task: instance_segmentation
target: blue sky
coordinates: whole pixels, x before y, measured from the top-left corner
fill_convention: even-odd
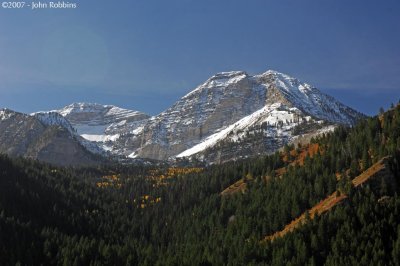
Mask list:
[[[387,108],[391,102],[397,102],[400,98],[400,2],[396,0],[375,1],[363,0],[261,0],[236,1],[232,0],[179,0],[124,0],[114,1],[92,0],[79,0],[77,10],[12,10],[0,8],[0,106],[24,112],[29,112],[59,108],[72,102],[83,101],[111,104],[155,114],[167,108],[176,100],[217,72],[243,69],[252,75],[272,69],[294,76],[313,85],[355,108],[368,114],[375,114],[381,106]]]

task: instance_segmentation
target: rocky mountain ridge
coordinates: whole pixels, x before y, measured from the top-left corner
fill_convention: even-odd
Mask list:
[[[71,133],[80,136],[79,142],[94,153],[105,153],[132,158],[146,158],[158,160],[179,160],[195,158],[209,163],[218,162],[260,154],[270,153],[306,134],[311,134],[329,131],[337,124],[352,125],[364,115],[346,106],[315,88],[285,74],[270,70],[262,74],[250,75],[243,71],[222,72],[215,75],[184,96],[164,112],[152,117],[143,113],[120,108],[115,106],[87,103],[75,103],[58,110],[31,114],[47,126],[52,125],[61,126]],[[0,114],[0,118],[6,114]]]

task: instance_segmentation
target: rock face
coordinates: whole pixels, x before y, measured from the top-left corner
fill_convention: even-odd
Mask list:
[[[80,143],[79,138],[70,132],[72,128],[66,120],[58,114],[51,114],[45,118],[44,116],[32,116],[16,112],[3,108],[0,112],[0,152],[5,153],[13,157],[20,156],[33,159],[36,159],[57,165],[95,165],[99,163],[99,158],[91,153]],[[55,120],[49,119],[49,117]]]
[[[158,159],[164,159],[176,155],[190,147],[195,145],[214,132],[235,122],[247,115],[261,108],[265,104],[265,99],[262,88],[256,86],[245,72],[229,72],[215,75],[193,91],[182,98],[166,111],[151,119],[144,128],[141,138],[141,146],[137,152],[139,157],[146,157]]]
[[[219,153],[228,159],[232,154],[229,150],[244,156],[256,153],[270,152],[289,142],[297,135],[321,128],[324,123],[342,124],[351,125],[363,115],[344,105],[313,87],[296,79],[275,71],[268,71],[262,74],[253,76],[241,71],[219,73],[214,76],[175,103],[172,107],[158,115],[149,119],[139,134],[133,136],[121,137],[116,142],[125,144],[127,155],[157,159],[165,159],[176,156],[183,157],[198,155],[209,149],[220,147]],[[256,134],[256,129],[259,134],[258,138],[250,141],[248,136]],[[265,129],[261,134],[261,128]]]
[[[136,130],[144,125],[150,116],[140,112],[125,109],[110,105],[104,105],[93,103],[74,103],[59,110],[52,111],[58,113],[68,120],[77,133],[89,142],[93,142],[105,151],[110,151],[116,154],[123,154],[125,151],[123,146],[115,145],[115,140],[124,135],[128,135],[127,137],[135,134]]]
[[[2,109],[0,112],[0,132],[1,136],[0,141],[0,149],[3,153],[7,153],[11,156],[23,156],[28,150],[31,144],[36,138],[39,135],[45,131],[45,126],[36,119],[32,117],[6,109]]]
[[[107,132],[111,131],[119,126],[125,125],[127,123],[135,122],[145,120],[149,118],[149,116],[143,113],[126,109],[121,108],[111,105],[104,105],[93,103],[74,103],[56,111],[68,120],[75,128],[80,129],[78,125],[90,126],[109,125],[113,125],[116,127],[107,128]]]

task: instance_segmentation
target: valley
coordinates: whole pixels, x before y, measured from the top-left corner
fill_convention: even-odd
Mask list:
[[[0,11],[0,266],[298,266],[400,266],[400,1],[355,0],[351,1],[187,1],[177,0],[133,1],[76,1],[72,3],[60,1],[51,8],[32,8],[23,2],[3,2]],[[52,3],[41,2],[34,7],[50,7]]]
[[[311,138],[309,144],[286,145],[276,153],[203,166],[176,166],[147,163],[123,164],[118,163],[74,168],[61,167],[21,158],[0,157],[0,264],[5,265],[18,263],[27,264],[51,264],[152,265],[199,265],[203,264],[220,265],[238,264],[267,265],[295,264],[300,265],[324,265],[353,264],[356,260],[365,263],[396,265],[400,246],[398,223],[400,200],[398,196],[400,167],[400,104],[378,116],[361,120],[351,128],[342,125]]]

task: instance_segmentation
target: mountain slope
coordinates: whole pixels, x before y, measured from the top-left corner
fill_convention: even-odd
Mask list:
[[[125,134],[130,134],[142,126],[147,120],[149,116],[141,112],[129,110],[110,105],[104,105],[93,103],[74,103],[61,109],[53,111],[60,114],[69,121],[78,134],[87,140],[97,143],[102,149],[109,150],[115,153],[119,153],[113,149],[118,149],[112,143],[122,135]]]
[[[339,102],[309,85],[287,75],[274,71],[268,71],[262,74],[253,76],[241,71],[219,73],[214,76],[175,103],[172,107],[159,115],[150,119],[146,124],[141,135],[134,141],[129,146],[135,156],[162,159],[176,156],[181,157],[189,156],[206,150],[224,142],[240,142],[240,146],[262,146],[258,153],[271,152],[291,141],[295,136],[314,131],[321,128],[324,123],[352,125],[363,115]],[[260,135],[253,145],[248,136]],[[231,157],[251,155],[247,150],[241,154],[237,154]],[[229,158],[231,152],[225,151],[224,157]],[[236,134],[240,131],[240,139]]]
[[[397,265],[400,257],[400,195],[399,184],[400,176],[400,106],[377,117],[364,119],[351,128],[340,126],[333,132],[317,138],[307,147],[289,147],[270,155],[196,169],[152,167],[114,165],[106,168],[84,169],[46,167],[39,163],[26,160],[11,160],[0,155],[0,265],[92,264],[132,265]],[[317,215],[285,236],[260,243],[260,239],[279,231],[309,209],[310,216],[329,210],[324,215]],[[236,185],[239,191],[230,197],[220,190],[241,179]],[[334,194],[338,189],[347,195],[345,202]],[[346,190],[352,179],[357,189]],[[108,180],[109,186],[97,185]],[[10,115],[0,113],[2,118]],[[389,158],[386,162],[379,158]]]
[[[93,165],[98,164],[98,158],[86,149],[81,143],[79,137],[74,134],[73,129],[65,119],[57,113],[28,115],[12,111],[13,110],[4,109],[0,111],[0,152],[5,153],[12,157],[19,156],[36,159],[58,165]],[[89,142],[88,145],[93,145]]]
[[[108,151],[115,155],[133,158],[146,158],[160,160],[194,158],[212,163],[274,152],[281,147],[298,139],[305,135],[313,135],[332,130],[337,124],[351,125],[364,116],[311,86],[285,74],[270,70],[264,73],[252,76],[242,71],[221,72],[215,75],[176,102],[173,106],[158,115],[151,117],[140,112],[123,109],[115,106],[86,103],[75,103],[55,111],[68,120],[74,131],[86,140],[81,143],[92,150]],[[67,129],[70,125],[64,125]],[[90,142],[94,147],[90,148]]]
[[[262,93],[262,88],[254,86],[248,78],[247,74],[243,72],[228,72],[218,74],[212,77],[193,91],[183,97],[170,108],[150,120],[143,130],[143,135],[140,148],[136,151],[139,157],[147,157],[159,159],[165,159],[169,157],[174,156],[186,149],[198,143],[204,138],[209,136],[217,130],[230,125],[247,115],[255,111],[263,106]]]
[[[282,237],[307,222],[307,219],[313,219],[317,215],[321,215],[326,212],[330,210],[337,205],[347,198],[347,195],[342,193],[338,191],[336,191],[330,195],[313,207],[305,212],[300,216],[284,227],[284,229],[273,234],[265,237],[262,241],[272,241],[278,237]],[[373,181],[379,184],[386,183],[395,184],[395,178],[389,169],[389,157],[384,157],[376,163],[356,177],[352,181],[352,185],[356,188],[365,183]]]

